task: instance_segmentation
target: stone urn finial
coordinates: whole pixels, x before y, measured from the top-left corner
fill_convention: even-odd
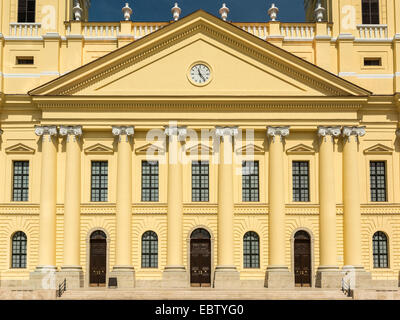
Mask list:
[[[129,21],[132,13],[132,9],[129,7],[129,3],[127,3],[126,2],[125,7],[122,8],[122,10],[124,17],[125,21]]]
[[[230,11],[228,7],[227,8],[225,3],[224,2],[222,6],[219,11],[219,12],[221,16],[221,19],[225,21],[227,20],[228,14]]]
[[[82,9],[80,6],[79,2],[76,2],[75,8],[74,6],[72,10],[74,17],[75,21],[81,21],[82,15],[83,10]]]
[[[271,21],[276,21],[277,15],[279,12],[278,6],[277,8],[273,2],[272,5],[270,9],[269,8],[268,13],[270,17]]]
[[[324,16],[326,9],[324,7],[323,8],[320,2],[318,2],[317,6],[314,12],[315,13],[316,21],[318,22],[322,22],[323,18],[324,20]]]
[[[173,15],[174,21],[177,21],[179,19],[181,12],[181,8],[179,8],[178,3],[175,3],[174,7],[171,10],[171,11]]]

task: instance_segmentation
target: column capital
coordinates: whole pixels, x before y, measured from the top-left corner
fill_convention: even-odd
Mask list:
[[[35,125],[35,133],[37,136],[41,136],[44,139],[45,136],[48,135],[51,142],[51,137],[53,136],[57,136],[58,132],[57,131],[57,126],[39,126]]]
[[[185,126],[165,126],[164,129],[164,134],[169,137],[174,136],[172,135],[177,135],[179,141],[184,141],[187,135],[187,127]]]
[[[118,136],[119,140],[120,143],[121,141],[121,137],[122,135],[126,135],[127,142],[129,136],[133,136],[134,134],[134,126],[112,126],[112,133],[114,136]]]
[[[342,135],[345,139],[346,140],[350,141],[350,137],[353,136],[357,137],[356,138],[364,136],[366,133],[366,127],[364,126],[356,127],[358,126],[349,127],[351,126],[344,126],[342,130]]]
[[[290,134],[290,126],[284,126],[276,127],[268,126],[267,129],[267,136],[272,137],[272,138],[274,142],[275,136],[280,136],[282,142],[284,138]]]
[[[339,126],[318,126],[318,136],[323,138],[326,142],[326,137],[329,136],[331,136],[332,140],[332,142],[335,137],[339,137],[341,133],[341,127]]]
[[[230,136],[234,137],[238,135],[238,128],[237,126],[231,127],[226,127],[216,126],[214,131],[216,136],[219,137]]]
[[[74,140],[75,139],[78,137],[82,136],[82,126],[78,125],[79,126],[65,126],[61,125],[59,129],[59,133],[61,136],[65,136],[67,137],[67,141],[69,141],[69,136],[74,136]]]

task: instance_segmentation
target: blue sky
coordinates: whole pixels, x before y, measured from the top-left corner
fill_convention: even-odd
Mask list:
[[[176,1],[182,10],[181,17],[189,14],[199,9],[202,9],[219,17],[218,11],[224,1],[230,9],[230,13],[227,19],[236,22],[244,22],[248,21],[257,22],[269,21],[267,11],[273,2],[280,10],[278,17],[279,20],[285,22],[302,22],[305,18],[303,6],[303,0],[277,0],[273,1],[269,0],[91,0],[90,21],[121,21],[123,16],[121,10],[127,1],[133,10],[132,21],[167,21],[172,20],[171,9]]]

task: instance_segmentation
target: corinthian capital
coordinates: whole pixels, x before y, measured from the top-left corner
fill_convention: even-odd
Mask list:
[[[164,132],[166,136],[170,137],[175,135],[178,137],[178,141],[183,141],[186,139],[187,133],[187,127],[185,126],[177,127],[179,126],[165,126],[164,128]]]
[[[333,140],[336,137],[340,136],[341,130],[340,126],[328,127],[323,126],[319,126],[318,129],[318,136],[321,137],[326,138],[326,136],[331,136]]]
[[[342,136],[346,139],[350,140],[351,135],[352,136],[355,136],[356,138],[364,136],[366,133],[366,128],[365,126],[357,127],[356,126],[352,127],[344,126],[342,130]]]
[[[37,126],[36,124],[35,129],[35,133],[37,136],[41,136],[44,139],[45,136],[48,135],[51,142],[51,137],[53,136],[57,136],[57,127],[55,126]]]
[[[281,141],[283,141],[284,138],[289,135],[290,131],[290,127],[288,126],[283,126],[279,127],[267,127],[267,136],[273,137],[272,138],[274,142],[275,136],[280,136]]]

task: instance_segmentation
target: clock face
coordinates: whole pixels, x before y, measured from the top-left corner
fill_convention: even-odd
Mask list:
[[[190,77],[193,82],[200,85],[205,84],[210,80],[211,74],[210,68],[204,64],[196,64],[191,68],[190,73]]]

